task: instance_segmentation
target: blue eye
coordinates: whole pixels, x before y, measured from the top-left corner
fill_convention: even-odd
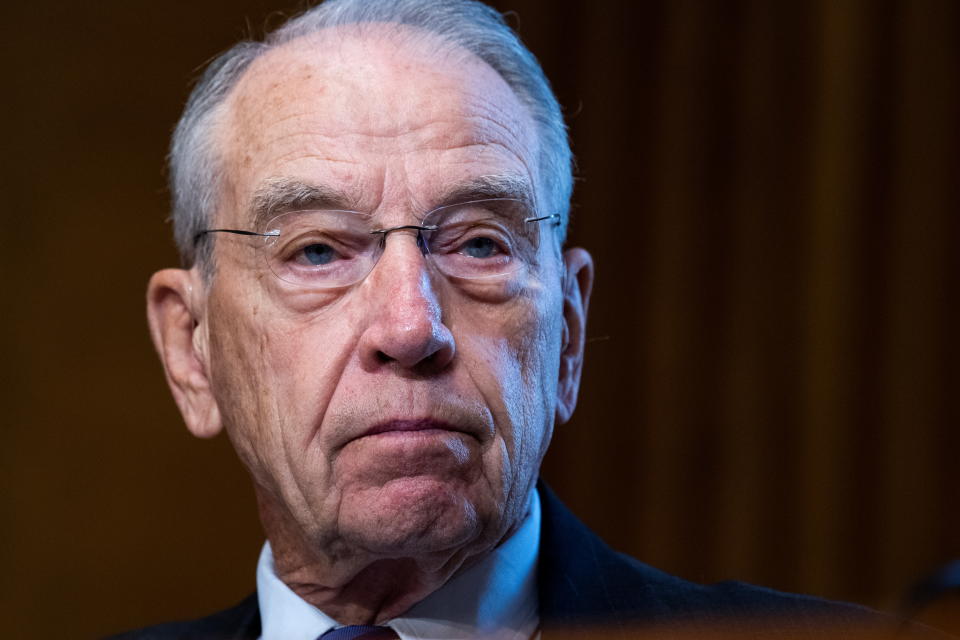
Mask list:
[[[312,244],[303,248],[302,252],[305,259],[312,265],[326,265],[336,259],[337,253],[333,248],[326,244]]]
[[[469,240],[462,245],[461,252],[465,255],[472,258],[490,258],[500,253],[499,248],[496,242],[490,238],[484,237],[477,237]]]

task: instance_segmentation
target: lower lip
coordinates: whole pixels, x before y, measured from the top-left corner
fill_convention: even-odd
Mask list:
[[[388,430],[360,437],[347,444],[341,453],[352,473],[357,473],[362,477],[379,481],[425,475],[445,475],[461,469],[476,457],[476,444],[462,432],[441,428],[425,428],[421,429],[400,429]]]

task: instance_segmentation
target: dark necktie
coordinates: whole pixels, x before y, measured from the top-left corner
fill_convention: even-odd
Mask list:
[[[398,636],[391,628],[382,626],[362,625],[353,625],[332,629],[320,636],[317,640],[399,640]]]

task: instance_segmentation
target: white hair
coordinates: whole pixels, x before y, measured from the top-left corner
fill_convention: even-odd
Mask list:
[[[561,213],[564,236],[569,214],[569,203],[573,187],[572,157],[561,109],[538,62],[495,10],[475,0],[328,0],[283,24],[261,42],[243,40],[211,62],[192,91],[173,135],[168,161],[175,238],[184,266],[209,265],[209,243],[202,243],[200,252],[195,249],[195,235],[211,225],[218,203],[224,170],[215,141],[217,117],[233,88],[253,61],[267,51],[301,37],[333,27],[371,23],[389,23],[409,26],[432,34],[475,55],[499,73],[530,114],[538,130],[540,187],[546,214]]]

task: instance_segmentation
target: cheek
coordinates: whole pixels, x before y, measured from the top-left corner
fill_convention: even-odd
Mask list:
[[[477,387],[494,413],[498,435],[513,463],[521,466],[543,456],[550,437],[555,406],[561,335],[560,306],[551,300],[534,298],[521,300],[507,308],[502,305],[493,305],[471,315],[471,325],[463,329],[461,353],[470,360],[465,363]]]
[[[210,328],[210,358],[213,389],[229,436],[240,456],[260,484],[271,488],[284,483],[280,476],[296,475],[294,467],[318,464],[311,459],[312,443],[349,350],[341,348],[344,341],[330,326],[329,317],[293,317],[282,310],[253,302],[238,304],[235,297],[230,304],[220,305],[210,316],[221,320]]]

